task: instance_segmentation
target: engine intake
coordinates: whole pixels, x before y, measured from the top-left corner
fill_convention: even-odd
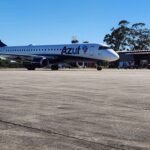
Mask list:
[[[85,62],[84,61],[82,62],[76,62],[76,66],[79,68],[85,68]]]
[[[48,66],[49,64],[49,60],[46,58],[34,58],[32,62],[32,65],[36,66],[34,67],[39,67],[39,68]]]

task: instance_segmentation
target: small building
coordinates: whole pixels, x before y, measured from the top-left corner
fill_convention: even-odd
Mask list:
[[[111,63],[110,64],[110,68],[150,68],[150,50],[137,50],[135,51],[117,51],[118,55],[119,53],[120,58],[117,62]]]

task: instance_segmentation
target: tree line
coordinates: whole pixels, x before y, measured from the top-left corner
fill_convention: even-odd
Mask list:
[[[145,23],[139,22],[141,23],[136,23],[132,24],[126,20],[121,20],[123,21],[120,21],[117,28],[114,28],[114,26],[111,30],[111,33],[106,35],[104,38],[104,42],[110,46],[110,47],[116,51],[120,51],[125,50],[129,51],[142,50],[150,50],[150,29],[146,27]]]

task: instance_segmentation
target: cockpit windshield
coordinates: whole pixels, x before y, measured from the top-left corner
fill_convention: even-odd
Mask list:
[[[110,47],[108,46],[101,46],[100,45],[99,50],[103,50],[110,49]]]

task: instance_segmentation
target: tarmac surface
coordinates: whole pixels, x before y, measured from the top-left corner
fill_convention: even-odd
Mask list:
[[[150,149],[150,70],[104,70],[99,72],[95,70],[76,70],[46,71],[4,70],[0,70],[0,150],[88,150],[137,150]]]

